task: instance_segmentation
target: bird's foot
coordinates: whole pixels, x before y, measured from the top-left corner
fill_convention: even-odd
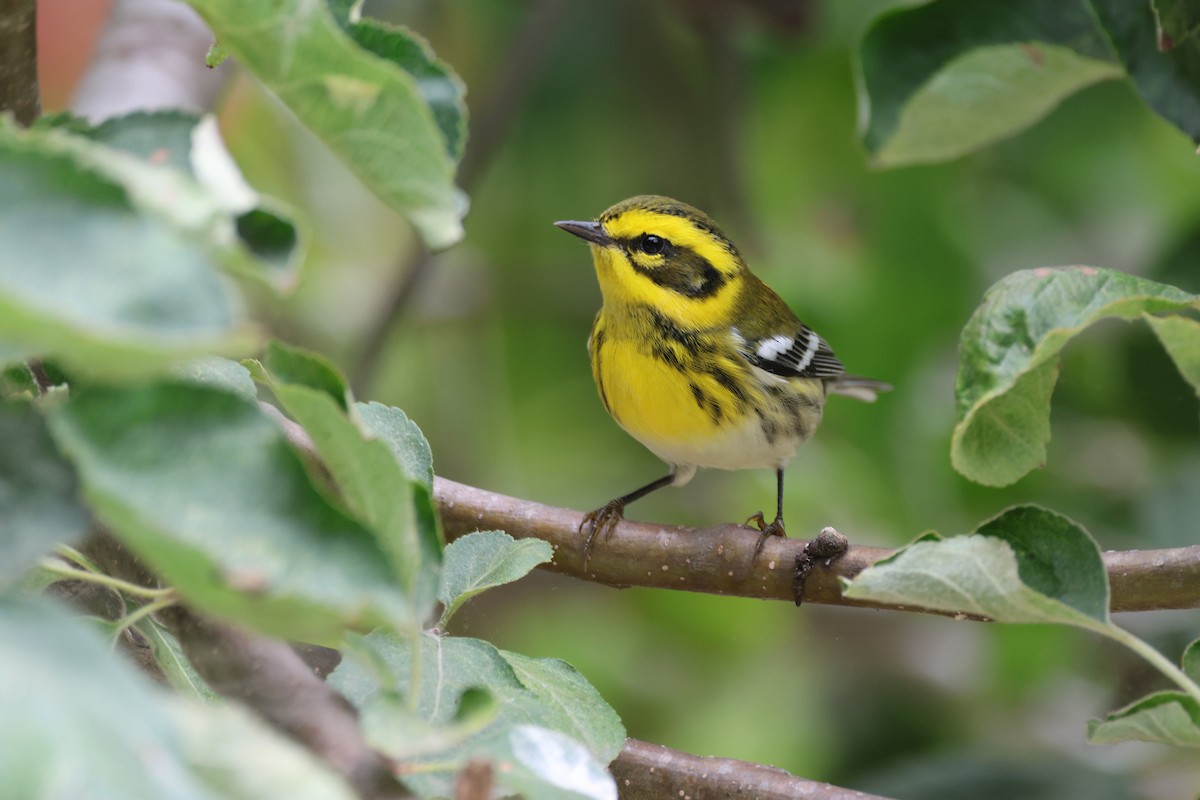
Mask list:
[[[584,515],[579,527],[579,533],[585,536],[583,569],[587,570],[594,541],[599,537],[606,541],[616,526],[623,518],[625,504],[618,499],[614,499],[603,506]]]
[[[767,539],[772,536],[786,537],[785,527],[781,516],[777,516],[773,522],[767,524],[761,511],[750,517],[743,526],[761,531],[755,546],[752,560],[756,560],[761,553]]]

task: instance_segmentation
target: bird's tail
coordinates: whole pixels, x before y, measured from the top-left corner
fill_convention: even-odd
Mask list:
[[[859,376],[847,375],[842,375],[828,382],[827,386],[830,393],[838,394],[851,397],[866,402],[875,402],[879,393],[892,390],[892,386],[885,382]]]

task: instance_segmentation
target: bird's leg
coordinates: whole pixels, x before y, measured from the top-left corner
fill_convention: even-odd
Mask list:
[[[586,536],[584,547],[584,570],[586,573],[593,543],[598,536],[606,540],[618,523],[623,518],[625,506],[656,490],[675,482],[675,474],[674,469],[671,473],[631,492],[610,501],[603,506],[584,515],[578,531]]]
[[[777,481],[777,513],[773,522],[767,524],[761,511],[749,518],[745,524],[747,528],[752,524],[761,532],[757,540],[752,558],[757,559],[761,552],[767,539],[772,536],[786,537],[786,533],[783,520],[783,498],[784,494],[783,479],[783,469],[778,467],[776,471]]]

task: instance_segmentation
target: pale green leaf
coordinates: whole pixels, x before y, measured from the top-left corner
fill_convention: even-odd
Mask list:
[[[1168,316],[1156,316],[1146,315],[1145,318],[1176,365],[1180,373],[1192,386],[1200,396],[1200,322],[1193,318],[1176,315]]]
[[[1104,318],[1134,319],[1144,314],[1177,311],[1196,306],[1199,298],[1180,289],[1107,269],[1087,267],[1038,268],[1011,274],[993,286],[964,328],[960,339],[959,368],[956,382],[957,420],[951,443],[951,461],[957,470],[975,482],[998,486],[1012,483],[1043,462],[1049,435],[1049,399],[1057,373],[1057,356],[1068,341],[1088,326]]]
[[[605,765],[615,759],[623,747],[626,739],[626,731],[618,715],[603,699],[596,690],[573,666],[559,659],[539,659],[501,650],[500,655],[509,663],[523,686],[537,697],[552,714],[543,724],[558,730],[572,731]]]
[[[1099,550],[1087,532],[1064,516],[1036,507],[1016,507],[983,524],[977,534],[946,539],[923,538],[863,571],[846,585],[845,595],[849,598],[979,616],[1008,623],[1054,623],[1069,624],[1105,633],[1108,622],[1108,582]]]
[[[480,757],[493,761],[497,783],[511,791],[528,792],[530,797],[556,797],[560,788],[543,777],[536,777],[514,755],[510,735],[520,724],[547,727],[580,743],[580,747],[591,754],[586,762],[601,770],[611,757],[612,743],[605,739],[602,753],[588,748],[588,735],[612,736],[611,727],[606,728],[605,714],[613,714],[592,688],[589,694],[575,686],[575,678],[564,680],[565,686],[552,692],[551,705],[544,700],[545,689],[528,690],[503,654],[486,642],[467,638],[420,635],[419,659],[414,659],[409,641],[381,632],[367,635],[330,678],[331,684],[356,705],[366,718],[371,718],[375,703],[395,704],[397,693],[416,691],[416,714],[434,730],[454,723],[464,693],[473,688],[484,688],[495,700],[499,712],[483,729],[443,751],[415,756],[408,762],[416,767],[406,778],[406,784],[424,796],[449,796],[457,770],[471,758]],[[605,709],[578,709],[572,716],[552,704],[572,696]],[[564,672],[556,663],[541,672],[531,666],[526,673],[550,676],[540,679],[550,684]],[[590,734],[584,728],[599,720],[604,734]],[[375,745],[397,747],[403,744],[390,739]],[[360,651],[365,646],[374,652],[366,659]],[[385,683],[395,684],[395,691],[383,687]],[[387,677],[377,674],[386,667]],[[419,671],[414,677],[414,660]]]
[[[341,375],[326,361],[316,355],[273,342],[262,363],[262,375],[288,414],[306,430],[349,510],[374,533],[389,556],[397,585],[408,595],[419,619],[433,605],[437,568],[441,560],[441,545],[427,488],[413,483],[392,443],[412,432],[403,424],[409,421],[401,412],[398,419],[376,409],[371,418],[386,431],[381,438],[358,418],[359,406],[350,406],[349,392]]]
[[[508,742],[514,761],[527,773],[527,777],[520,769],[505,777],[505,782],[529,798],[588,798],[592,800],[617,800],[618,794],[616,785],[611,775],[592,756],[587,749],[574,740],[555,731],[533,725],[518,725],[509,733]],[[545,788],[548,784],[559,792],[548,793]]]
[[[124,800],[218,800],[187,767],[185,744],[160,702],[162,696],[110,650],[101,637],[85,623],[46,603],[0,597],[0,663],[0,720],[0,773],[6,798],[120,798]]]
[[[1185,675],[1198,685],[1200,685],[1200,639],[1190,643],[1184,652],[1181,663]]]
[[[346,628],[413,624],[413,613],[390,568],[390,556],[369,531],[328,504],[312,484],[278,428],[251,399],[210,386],[169,382],[119,389],[74,385],[70,401],[51,414],[51,430],[62,451],[77,465],[90,503],[105,523],[196,608],[281,637],[336,645]]]
[[[464,691],[457,701],[454,717],[442,723],[430,722],[408,706],[403,697],[391,692],[380,693],[362,712],[362,723],[365,736],[371,744],[392,759],[405,760],[451,750],[482,731],[497,717],[501,706],[487,689],[472,687]]]
[[[872,164],[885,167],[942,161],[961,156],[1010,136],[1035,123],[1059,105],[1063,99],[1096,82],[1124,76],[1120,67],[1108,61],[1082,56],[1067,47],[1045,44],[1018,43],[977,47],[947,62],[941,69],[906,100],[895,130],[873,157]]]
[[[1167,691],[1152,694],[1108,715],[1102,720],[1091,720],[1088,724],[1088,741],[1094,744],[1113,744],[1128,741],[1148,741],[1183,747],[1200,748],[1200,703],[1182,692]]]
[[[414,78],[399,66],[362,48],[340,27],[327,2],[300,0],[189,0],[215,33],[223,47],[262,82],[384,201],[409,218],[432,248],[443,248],[461,239],[465,197],[453,185],[455,164],[433,113]]]
[[[206,702],[215,702],[220,698],[196,671],[185,655],[177,639],[162,625],[151,616],[139,620],[135,627],[148,643],[155,662],[162,671],[169,685],[183,696]]]
[[[59,130],[19,131],[0,118],[0,263],[0,338],[5,348],[60,361],[71,370],[117,377],[157,372],[194,356],[208,353],[241,354],[255,346],[256,337],[244,320],[240,304],[217,269],[232,249],[233,221],[197,186],[175,170],[151,166],[136,157]]]
[[[196,703],[173,699],[167,705],[170,717],[179,731],[189,765],[220,800],[356,800],[359,796],[333,769],[299,744],[272,729],[246,709],[229,704],[203,706]]]
[[[548,542],[536,539],[516,539],[500,531],[472,532],[452,542],[446,549],[438,597],[445,607],[439,626],[444,625],[463,603],[486,590],[518,580],[538,565],[550,561],[554,554]]]
[[[893,9],[873,20],[860,45],[859,83],[861,103],[860,133],[876,164],[889,165],[952,158],[1019,131],[1042,117],[1066,96],[1091,83],[1122,75],[1109,43],[1084,4],[1021,0],[999,3],[983,0],[937,0],[917,6]]]

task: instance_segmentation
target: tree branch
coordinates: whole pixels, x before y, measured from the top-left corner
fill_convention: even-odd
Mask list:
[[[41,113],[37,60],[36,31],[36,0],[4,0],[0,5],[0,112],[11,111],[20,125],[30,125]]]
[[[793,571],[808,542],[800,539],[769,538],[758,560],[751,559],[757,534],[735,524],[696,529],[623,520],[607,541],[599,541],[593,549],[586,575],[583,570],[582,537],[578,534],[581,512],[524,501],[439,478],[435,479],[435,495],[449,540],[476,530],[501,529],[518,538],[538,537],[552,543],[556,555],[546,569],[616,587],[639,586],[676,589],[768,599],[793,600]],[[1175,549],[1105,552],[1104,559],[1111,584],[1111,611],[1200,608],[1200,545]],[[850,600],[842,596],[838,577],[851,578],[876,561],[895,552],[886,548],[854,546],[830,565],[818,562],[803,587],[804,602],[907,610],[917,610]]]
[[[74,112],[94,122],[132,112],[170,108],[202,113],[212,109],[229,73],[227,65],[211,69],[205,67],[205,55],[214,37],[197,13],[179,0],[116,0],[88,67],[77,89],[72,106]]]
[[[257,636],[235,626],[201,616],[181,604],[159,611],[157,617],[179,641],[190,663],[216,692],[249,706],[274,727],[308,748],[336,769],[361,796],[368,800],[398,800],[411,796],[395,778],[389,762],[366,743],[361,733],[356,710],[332,688],[285,642]],[[106,533],[95,533],[84,546],[88,556],[109,574],[147,586],[157,585],[155,577],[118,541]]]
[[[630,738],[610,769],[617,783],[621,800],[657,800],[661,798],[744,797],[759,800],[886,800],[878,796],[800,778],[780,769],[733,759],[696,756]]]

